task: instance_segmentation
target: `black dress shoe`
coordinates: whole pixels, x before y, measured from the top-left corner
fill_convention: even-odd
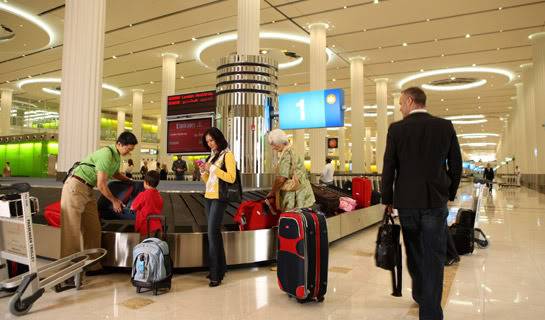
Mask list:
[[[209,287],[216,287],[220,285],[221,283],[221,281],[210,281],[209,283]]]

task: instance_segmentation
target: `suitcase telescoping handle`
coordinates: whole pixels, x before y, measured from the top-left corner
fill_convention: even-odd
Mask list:
[[[150,221],[154,219],[159,220],[160,220],[161,224],[161,228],[162,240],[166,241],[166,230],[167,228],[165,222],[165,216],[156,214],[151,214],[146,217],[147,231],[147,238],[150,238]]]

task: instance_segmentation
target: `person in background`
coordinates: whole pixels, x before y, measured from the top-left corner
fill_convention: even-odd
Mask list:
[[[299,155],[295,154],[292,149],[287,136],[281,129],[275,129],[268,133],[267,139],[273,150],[279,153],[278,162],[275,168],[275,172],[276,176],[271,190],[266,198],[275,198],[278,209],[283,212],[294,209],[311,207],[315,203],[315,199],[310,182],[309,182],[303,162]],[[299,187],[295,190],[282,190],[283,186],[289,180],[291,180],[295,177],[299,182]]]
[[[193,181],[199,181],[201,180],[201,176],[199,166],[199,160],[195,160],[194,163],[194,168],[192,176]]]
[[[332,185],[334,180],[333,178],[335,170],[333,166],[331,158],[327,158],[326,161],[326,165],[325,165],[322,173],[320,178],[320,182],[327,185]]]
[[[521,186],[521,172],[518,165],[517,167],[516,165],[515,170],[516,184],[519,186]]]
[[[148,162],[149,161],[145,160],[143,162],[142,168],[141,166],[140,172],[143,178],[145,175],[148,171]]]
[[[447,202],[455,199],[463,168],[461,152],[453,124],[450,121],[430,115],[426,108],[426,93],[416,86],[403,90],[399,102],[403,120],[391,124],[388,131],[382,171],[382,202],[385,206],[386,213],[392,215],[395,207],[398,210],[406,253],[408,270],[412,280],[412,297],[419,306],[419,320],[443,320],[443,312],[441,304],[443,285],[444,268],[447,258],[447,218],[449,213]]]
[[[205,202],[205,208],[208,219],[208,244],[209,250],[208,254],[209,268],[210,272],[208,276],[210,280],[209,287],[215,287],[220,285],[224,277],[227,268],[221,230],[221,226],[223,218],[228,202],[219,198],[219,179],[229,183],[234,183],[236,179],[236,163],[233,153],[229,150],[227,142],[223,134],[219,129],[212,127],[207,130],[202,138],[202,143],[204,147],[210,151],[210,156],[200,166],[201,176],[206,185]]]
[[[75,166],[63,186],[61,197],[61,256],[65,257],[86,249],[101,248],[101,226],[97,206],[97,201],[92,188],[96,186],[102,195],[112,202],[114,211],[120,214],[123,208],[123,202],[112,194],[108,186],[108,181],[111,177],[121,181],[132,181],[120,172],[121,157],[130,154],[138,143],[136,136],[129,132],[124,132],[119,135],[116,144],[101,148],[83,159],[79,165]],[[87,275],[102,274],[100,262],[88,268]],[[79,244],[82,239],[83,246]]]
[[[160,171],[162,167],[159,161],[157,161],[156,164],[156,169],[154,169],[158,172]]]
[[[134,169],[134,164],[132,159],[128,159],[128,164],[126,169],[125,170],[125,176],[126,176],[131,179],[132,179],[133,176],[132,173]]]
[[[489,193],[492,194],[493,186],[493,181],[495,177],[494,170],[495,169],[491,168],[490,163],[487,163],[487,167],[484,170],[483,176],[486,181],[486,185],[487,185],[489,189]]]
[[[139,194],[134,200],[130,209],[136,213],[135,226],[135,230],[143,237],[150,235],[157,237],[159,232],[162,230],[161,221],[154,219],[150,220],[150,225],[148,230],[147,219],[148,215],[157,215],[161,214],[163,207],[163,199],[159,191],[156,189],[160,181],[160,174],[154,170],[149,170],[144,177],[144,191]]]
[[[173,162],[172,166],[172,170],[175,174],[176,178],[176,180],[184,180],[185,174],[187,170],[187,165],[186,161],[182,159],[182,156],[178,155],[177,160]]]
[[[160,180],[167,180],[168,176],[167,165],[165,164],[163,164],[160,171]]]
[[[11,177],[11,171],[10,162],[6,162],[4,167],[3,170],[3,177]]]

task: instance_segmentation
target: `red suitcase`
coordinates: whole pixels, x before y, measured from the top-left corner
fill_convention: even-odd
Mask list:
[[[362,177],[354,177],[352,180],[352,198],[356,200],[359,208],[370,207],[371,201],[372,183],[369,179]]]
[[[281,213],[279,222],[278,231],[277,274],[279,287],[291,297],[296,297],[298,302],[302,303],[315,300],[319,302],[323,302],[327,289],[328,265],[328,241],[326,220],[325,216],[307,209],[303,209],[299,211]]]
[[[280,216],[276,211],[274,204],[274,199],[272,200],[262,199],[264,200],[252,201],[245,201],[240,204],[234,217],[234,221],[238,224],[241,231],[249,230],[268,229],[277,226],[279,217]]]

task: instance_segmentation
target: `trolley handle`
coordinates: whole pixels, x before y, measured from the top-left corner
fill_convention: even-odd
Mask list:
[[[15,191],[15,193],[22,193],[30,191],[31,187],[30,184],[26,183],[16,183],[11,185],[5,186],[1,186],[0,184],[0,192],[5,191]]]

